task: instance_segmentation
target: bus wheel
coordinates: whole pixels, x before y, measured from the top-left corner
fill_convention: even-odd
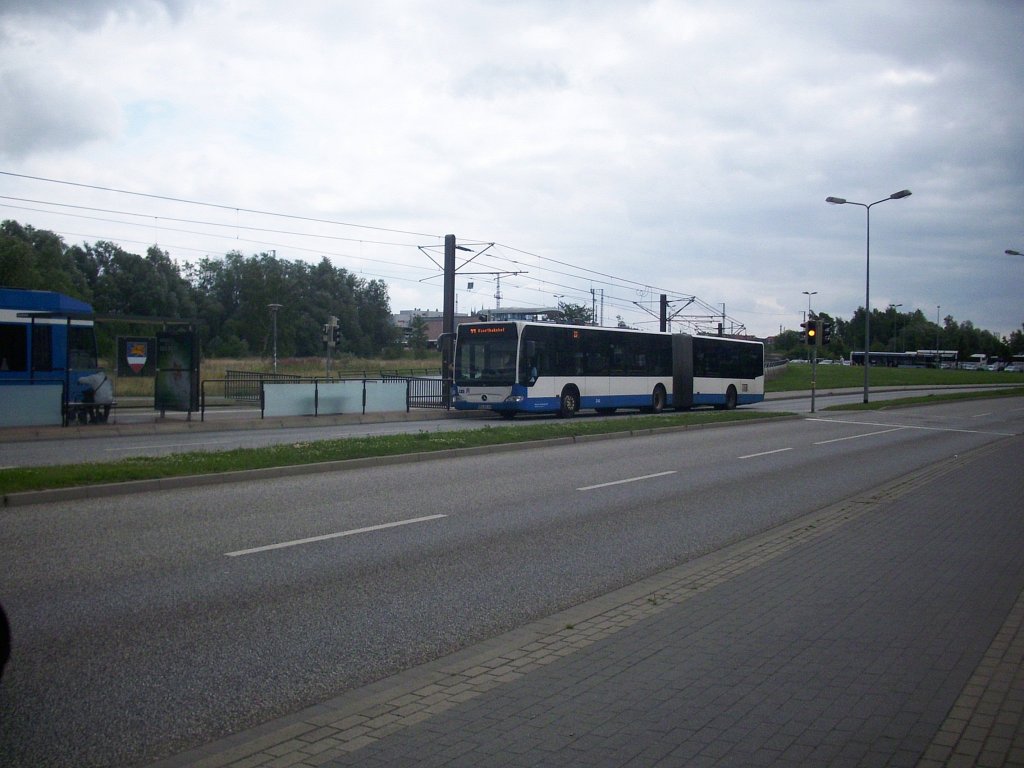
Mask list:
[[[666,402],[666,392],[659,384],[655,389],[652,395],[652,404],[650,410],[653,414],[661,413],[664,409]]]
[[[560,407],[558,415],[562,418],[570,418],[574,416],[579,407],[579,396],[577,391],[573,388],[567,388],[562,393],[560,399]]]
[[[726,395],[725,410],[732,410],[736,408],[737,404],[737,393],[734,386],[730,385],[728,388]]]

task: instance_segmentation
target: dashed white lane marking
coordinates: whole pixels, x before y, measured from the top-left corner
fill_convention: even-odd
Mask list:
[[[1017,433],[988,430],[976,430],[906,424],[894,427],[898,429],[932,431],[1001,436],[1013,436]],[[891,424],[839,419],[817,418],[807,418],[806,420],[826,423],[843,424],[848,424],[860,426],[873,426],[891,427],[895,426]],[[883,434],[879,432],[870,434]]]
[[[629,483],[675,474],[675,470],[656,473],[593,485],[577,488],[578,491],[587,491],[617,485]]]
[[[398,521],[339,532],[289,541],[266,545],[253,548],[225,553],[227,557],[236,557],[296,546],[376,531],[407,525],[431,521],[446,517],[445,513]]]
[[[771,450],[761,452],[737,457],[739,460],[764,456],[788,451],[793,450],[793,449],[788,447],[786,448],[782,448]]]
[[[822,445],[849,440],[857,439],[870,436],[874,436],[903,430],[906,427],[897,427],[889,429],[876,431],[827,440],[813,443],[815,445]]]

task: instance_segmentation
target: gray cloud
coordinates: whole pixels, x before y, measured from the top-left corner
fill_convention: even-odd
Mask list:
[[[88,28],[100,24],[110,15],[121,16],[135,16],[158,12],[166,13],[171,19],[179,19],[194,6],[196,0],[75,0],[71,3],[67,0],[0,0],[0,17],[48,17]]]
[[[0,72],[0,102],[6,106],[0,113],[0,152],[9,158],[20,159],[37,152],[76,149],[89,142],[114,136],[119,122],[116,106],[99,91],[67,80],[52,72],[44,75],[39,69],[23,70]]]

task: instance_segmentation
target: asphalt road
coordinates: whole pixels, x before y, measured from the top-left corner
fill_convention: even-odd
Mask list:
[[[15,653],[0,690],[0,766],[61,766],[140,765],[283,714],[603,593],[960,452],[1024,431],[1024,406],[1015,398],[892,411],[845,414],[631,438],[607,439],[398,466],[2,510],[0,591],[14,628]]]
[[[242,407],[210,412],[206,423],[184,422],[182,414],[175,414],[162,423],[153,425],[153,412],[145,409],[124,412],[117,417],[120,434],[103,425],[45,429],[46,439],[33,434],[34,430],[11,430],[0,441],[0,467],[39,466],[86,462],[104,462],[143,456],[163,456],[196,451],[217,451],[351,437],[470,429],[514,427],[518,424],[549,420],[554,417],[527,417],[508,422],[496,417],[446,418],[443,412],[431,411],[412,412],[410,420],[390,420],[373,423],[333,423],[328,418],[295,420],[303,423],[283,428],[275,422],[261,423],[258,410]],[[810,414],[811,399],[806,393],[779,393],[754,406],[745,406],[743,410],[783,411]],[[816,413],[830,405],[863,401],[862,389],[831,393],[821,392],[815,399]],[[872,401],[907,397],[908,389],[876,390],[871,393]],[[622,418],[585,412],[576,417],[589,420]],[[914,395],[948,391],[949,387],[909,390]],[[140,421],[145,416],[149,424]]]

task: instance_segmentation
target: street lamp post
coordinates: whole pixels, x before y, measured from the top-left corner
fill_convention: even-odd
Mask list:
[[[890,303],[888,308],[894,310],[903,306],[902,302],[898,304]],[[905,346],[903,342],[902,335],[902,328],[901,331],[901,352],[905,352]],[[896,321],[894,319],[893,332],[893,336],[895,336]],[[898,319],[898,312],[897,317]]]
[[[936,366],[937,370],[941,370],[942,367],[941,362],[941,354],[939,350],[940,341],[939,338],[941,328],[940,321],[940,315],[941,305],[937,305],[937,319],[936,324],[937,328],[936,333]]]
[[[273,355],[273,372],[277,374],[277,363],[278,359],[277,350],[277,312],[283,305],[275,303],[272,303],[267,305],[271,312],[272,318]]]
[[[864,207],[866,211],[866,277],[865,300],[865,341],[864,364],[864,386],[863,401],[866,405],[869,401],[870,335],[870,208],[885,201],[902,199],[912,194],[910,190],[905,189],[892,194],[887,197],[869,204],[850,201],[844,198],[830,196],[825,199],[827,203],[839,205],[848,204]]]
[[[811,312],[811,299],[810,297],[817,294],[817,291],[802,291],[803,294],[808,296],[808,320]]]

